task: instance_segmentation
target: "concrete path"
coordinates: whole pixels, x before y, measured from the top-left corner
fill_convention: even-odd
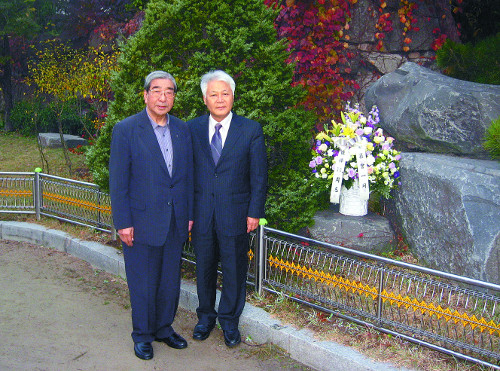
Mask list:
[[[245,344],[230,350],[224,344],[221,330],[215,330],[206,342],[196,342],[190,338],[196,319],[194,313],[197,304],[195,286],[187,282],[182,282],[180,308],[173,327],[188,340],[188,349],[174,350],[161,343],[153,343],[155,354],[154,360],[142,361],[134,356],[130,337],[131,323],[126,284],[116,276],[125,277],[123,258],[114,248],[93,242],[78,240],[63,232],[28,223],[0,221],[0,355],[0,370],[221,370],[258,370],[307,369],[303,364],[318,370],[397,370],[391,365],[375,362],[350,348],[331,342],[315,340],[309,330],[298,330],[280,322],[261,309],[247,304],[241,318],[242,338],[249,336],[255,344],[272,343],[287,351],[295,362],[286,357],[275,357],[276,353],[264,359],[250,346]],[[94,267],[107,272],[96,271],[87,262]]]

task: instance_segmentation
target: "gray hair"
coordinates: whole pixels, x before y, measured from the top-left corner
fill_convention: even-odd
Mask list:
[[[234,95],[235,91],[235,81],[230,75],[225,72],[221,70],[214,70],[216,71],[211,71],[202,76],[200,85],[203,97],[206,97],[208,83],[212,81],[222,81],[228,83]]]
[[[173,82],[174,86],[174,93],[178,92],[177,91],[177,85],[175,79],[170,73],[163,71],[153,71],[145,78],[144,89],[145,91],[149,91],[151,83],[154,79],[167,79]]]

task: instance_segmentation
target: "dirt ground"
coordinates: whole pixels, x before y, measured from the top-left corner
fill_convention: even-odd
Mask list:
[[[86,262],[64,253],[32,244],[0,240],[0,370],[310,370],[269,345],[251,346],[243,343],[237,348],[229,349],[224,345],[222,331],[215,329],[205,342],[194,341],[191,336],[196,320],[195,314],[182,310],[178,311],[174,327],[188,342],[188,348],[181,350],[172,349],[162,343],[153,343],[155,355],[152,360],[143,361],[135,357],[131,337],[131,317],[127,286],[121,278],[93,268]]]

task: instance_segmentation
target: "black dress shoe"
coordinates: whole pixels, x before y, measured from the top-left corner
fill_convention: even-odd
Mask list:
[[[231,347],[233,347],[237,345],[241,342],[241,338],[240,333],[238,329],[234,329],[236,330],[228,330],[224,331],[224,339],[226,346]]]
[[[169,347],[177,349],[182,349],[187,347],[187,342],[183,337],[178,334],[174,332],[168,337],[164,338],[158,338],[155,340],[166,343]]]
[[[208,325],[198,324],[197,324],[194,329],[193,335],[193,339],[198,340],[204,340],[208,338],[211,332],[215,325],[215,324]]]
[[[153,358],[153,348],[150,342],[136,342],[135,344],[134,342],[134,347],[135,355],[139,358],[144,360],[148,360]]]

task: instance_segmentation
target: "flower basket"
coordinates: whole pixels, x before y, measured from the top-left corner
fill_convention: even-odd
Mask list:
[[[401,158],[401,153],[393,148],[394,138],[385,136],[382,128],[378,127],[379,121],[378,109],[375,105],[365,118],[358,105],[352,107],[347,103],[346,112],[341,112],[342,122],[337,123],[332,119],[332,126],[319,133],[312,149],[312,158],[309,163],[313,176],[325,180],[326,186],[331,186],[330,202],[341,204],[341,213],[347,215],[367,215],[367,203],[371,192],[375,192],[379,195],[386,198],[390,198],[390,191],[400,185],[399,162]]]

